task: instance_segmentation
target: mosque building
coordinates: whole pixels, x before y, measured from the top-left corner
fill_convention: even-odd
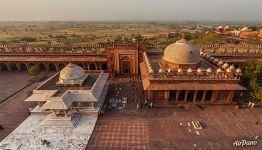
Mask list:
[[[239,84],[241,74],[241,70],[233,65],[230,65],[203,53],[195,46],[189,42],[183,39],[182,39],[168,46],[164,51],[163,56],[151,55],[146,52],[143,53],[143,62],[140,63],[141,75],[144,90],[147,96],[148,100],[156,104],[158,103],[179,104],[189,103],[200,104],[227,104],[232,102],[237,92],[246,90],[247,89]]]

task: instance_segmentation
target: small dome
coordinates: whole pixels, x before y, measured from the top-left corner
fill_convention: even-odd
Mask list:
[[[180,67],[178,70],[178,74],[181,75],[183,75],[183,71]]]
[[[210,68],[209,67],[206,71],[208,72],[206,73],[212,73],[212,69]]]
[[[163,73],[165,71],[163,69],[159,69],[159,73]]]
[[[231,73],[233,71],[229,68],[227,69],[226,70],[227,73]]]
[[[198,73],[202,72],[202,70],[203,69],[199,68],[197,70]]]
[[[152,70],[151,68],[149,71],[150,74],[153,74],[154,72],[153,68]]]
[[[220,68],[219,67],[216,71],[216,73],[222,73],[224,71]]]
[[[217,63],[219,62],[219,59],[214,59],[214,62]]]
[[[231,70],[234,70],[235,68],[236,67],[232,64],[230,67]]]
[[[216,59],[214,57],[210,57],[210,60],[214,61],[212,60]]]
[[[197,74],[200,75],[204,74],[203,73],[202,69],[200,68],[197,69]]]
[[[192,73],[193,71],[190,67],[187,71],[188,73]]]
[[[228,63],[224,63],[222,67],[223,68],[225,69],[229,67],[229,64]]]
[[[200,62],[200,52],[198,48],[194,45],[189,42],[188,43],[185,39],[181,39],[175,43],[170,45],[165,49],[163,59],[168,62],[178,64],[196,64]]]
[[[223,65],[223,61],[219,61],[218,64],[219,65]]]
[[[151,70],[152,68],[152,66],[148,66],[148,68],[146,69]]]
[[[149,68],[151,67],[149,63],[146,63],[146,67]]]
[[[71,63],[70,62],[67,66],[60,71],[60,75],[59,80],[61,84],[70,84],[75,83],[77,84],[83,82],[86,78],[87,76],[85,72],[82,67],[79,66]]]
[[[242,73],[241,69],[239,68],[237,68],[236,70],[236,74],[237,72],[238,74]]]

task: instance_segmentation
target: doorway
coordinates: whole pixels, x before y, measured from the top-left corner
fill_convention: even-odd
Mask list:
[[[130,74],[131,72],[131,61],[127,61],[125,60],[121,62],[121,66],[122,74]]]

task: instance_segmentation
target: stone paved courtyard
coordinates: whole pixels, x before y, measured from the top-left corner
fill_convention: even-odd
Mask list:
[[[30,83],[30,79],[34,78],[33,77],[29,75],[25,72],[5,72],[1,71],[0,74],[0,102],[7,98],[7,97],[11,95],[15,92],[19,90],[24,87]]]
[[[235,110],[232,105],[205,106],[204,111],[186,111],[178,107],[143,109],[136,110],[136,102],[143,100],[142,99],[141,83],[135,83],[137,90],[129,83],[124,81],[122,84],[113,84],[109,90],[108,98],[115,96],[116,91],[115,87],[122,87],[118,97],[127,96],[128,98],[128,103],[124,109],[120,110],[112,110],[107,112],[99,118],[97,124],[86,149],[90,150],[95,149],[142,149],[154,150],[165,149],[167,150],[172,149],[186,150],[191,149],[199,149],[203,150],[208,149],[214,150],[227,149],[262,149],[261,141],[262,135],[261,116],[262,110],[261,108],[251,109],[245,109]],[[39,83],[35,83],[0,104],[0,123],[5,129],[0,132],[0,141],[11,132],[26,118],[28,117],[28,107],[32,107],[31,104],[24,102],[27,91],[34,89]],[[233,147],[232,144],[235,140],[255,140],[256,135],[257,137],[258,145],[249,147]],[[199,135],[195,132],[196,130],[186,124],[194,120],[199,120],[204,129],[199,131]],[[4,80],[6,81],[1,80],[0,88],[5,89],[1,86],[7,86],[7,85],[15,87],[17,80]],[[4,77],[1,73],[1,78],[10,76],[7,73]],[[16,76],[21,76],[18,72]],[[256,124],[257,120],[260,123]]]
[[[121,110],[112,110],[104,114],[98,121],[92,136],[87,147],[88,150],[107,149],[147,149],[152,150],[167,149],[165,150],[174,149],[184,150],[195,149],[209,149],[213,150],[230,149],[262,149],[262,131],[261,118],[262,108],[250,109],[245,109],[235,110],[232,105],[228,105],[204,106],[204,111],[186,111],[178,107],[144,109],[137,110],[135,101],[137,96],[141,99],[142,94],[139,93],[132,96],[132,92],[133,86],[129,88],[129,82],[117,87],[121,87],[120,96],[128,96],[129,101],[128,102],[127,107]],[[256,135],[257,137],[258,145],[249,147],[233,147],[233,142],[237,140],[255,140]],[[199,120],[204,130],[196,130],[187,124],[194,120]],[[115,83],[110,90],[109,98],[110,97],[114,96]],[[141,88],[141,84],[136,83],[137,89]],[[258,124],[255,123],[259,120]],[[199,135],[195,132],[198,131]]]
[[[16,94],[12,96],[5,101],[1,103],[0,104],[0,123],[4,128],[4,130],[0,130],[0,141],[1,141],[10,133],[29,116],[29,107],[34,107],[34,105],[24,101],[27,97],[27,92],[32,90],[37,87],[40,83],[36,82],[30,85],[31,86],[26,87],[30,82],[29,82],[32,77],[30,76],[25,72],[0,72],[0,99],[4,99],[10,95],[16,93]],[[15,92],[17,91],[23,88],[24,87],[26,88],[17,93]]]

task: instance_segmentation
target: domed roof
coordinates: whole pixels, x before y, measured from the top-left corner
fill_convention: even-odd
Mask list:
[[[227,27],[226,25],[224,29],[230,29],[230,26],[227,25]]]
[[[243,31],[248,31],[250,29],[248,27],[244,27],[240,30]]]
[[[220,25],[221,26],[216,27],[219,29],[222,29],[224,27]]]
[[[178,64],[196,64],[200,62],[200,50],[195,46],[189,42],[184,39],[181,39],[175,43],[170,45],[166,48],[164,52],[164,56],[163,59],[168,62]]]
[[[82,67],[79,66],[71,63],[70,62],[67,66],[60,71],[60,79],[65,80],[73,80],[81,78],[85,76],[86,75],[85,72]]]

